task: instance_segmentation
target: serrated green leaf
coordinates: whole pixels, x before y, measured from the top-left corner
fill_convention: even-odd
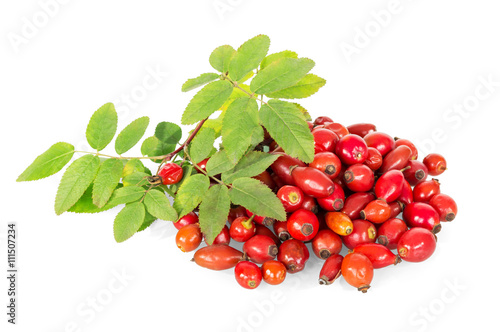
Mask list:
[[[251,144],[250,148],[253,150],[256,146],[264,140],[264,131],[262,127],[262,126],[259,125],[257,128],[256,126],[252,132],[251,139]]]
[[[107,205],[111,205],[114,206],[122,204],[126,204],[134,202],[139,200],[143,197],[145,193],[145,189],[143,187],[133,186],[125,186],[127,187],[122,187],[115,190],[109,200]]]
[[[138,143],[145,133],[150,121],[149,117],[145,116],[135,120],[123,129],[118,135],[115,142],[115,149],[116,153],[120,155],[128,151]]]
[[[86,134],[87,140],[90,146],[95,149],[99,151],[104,149],[112,140],[116,132],[117,128],[118,115],[113,104],[111,103],[107,103],[98,109],[92,116],[87,127]]]
[[[255,129],[256,128],[260,127],[257,100],[246,97],[241,97],[232,102],[225,113],[222,125],[222,142],[228,158],[234,165],[243,155],[252,142],[252,135]]]
[[[236,164],[232,164],[229,159],[227,155],[225,150],[220,150],[211,157],[208,161],[206,167],[207,172],[209,176],[213,176],[229,170],[236,166],[234,165]]]
[[[295,84],[305,76],[314,66],[314,61],[306,58],[301,58],[297,59],[291,58],[283,58],[272,63],[267,67],[259,72],[253,79],[250,85],[250,89],[257,94],[267,94],[287,88]]]
[[[183,91],[181,92],[186,92],[194,89],[204,85],[213,81],[219,78],[220,76],[219,74],[213,73],[204,73],[197,77],[192,79],[188,79],[183,85],[181,90]]]
[[[123,166],[122,160],[114,159],[106,159],[101,165],[98,172],[94,182],[93,189],[93,202],[98,208],[102,208],[108,201],[119,182],[122,176]]]
[[[230,208],[231,203],[227,187],[223,185],[213,185],[206,193],[200,206],[199,213],[199,221],[201,230],[204,235],[208,245],[212,244],[214,240],[222,230],[226,223]]]
[[[144,172],[135,172],[123,178],[122,182],[125,187],[130,186],[142,186],[148,184],[148,182],[146,178],[150,175]]]
[[[205,128],[209,128],[213,129],[215,133],[215,137],[220,137],[222,128],[222,118],[220,115],[218,118],[214,119],[209,119],[205,121],[202,127],[202,129]]]
[[[260,174],[266,170],[279,156],[267,153],[256,151],[251,151],[243,157],[240,161],[233,169],[222,174],[222,181],[228,184],[232,183],[236,179],[244,177],[251,177],[256,176]]]
[[[275,61],[279,60],[283,58],[297,58],[298,56],[296,52],[295,52],[287,50],[280,52],[271,54],[265,57],[261,63],[260,68],[261,70],[265,68]]]
[[[246,84],[239,84],[240,89],[233,89],[233,91],[230,96],[226,101],[221,107],[220,110],[222,110],[222,112],[219,118],[223,118],[225,112],[231,103],[235,100],[242,97],[249,97],[249,94],[251,94],[250,87]],[[244,92],[247,90],[248,94]]]
[[[240,80],[249,72],[257,68],[268,52],[270,44],[270,40],[268,36],[264,35],[259,35],[247,41],[241,45],[231,59],[228,68],[230,78],[236,81]]]
[[[215,137],[215,131],[210,128],[204,128],[198,132],[190,144],[189,149],[189,154],[194,164],[196,164],[200,162],[209,156],[212,151],[214,147]]]
[[[281,202],[273,192],[264,184],[258,180],[250,178],[239,178],[232,183],[232,187],[229,193],[232,202],[237,205],[242,205],[254,214],[275,219],[282,221],[286,220],[286,214],[283,206]]]
[[[141,160],[137,159],[131,159],[126,162],[123,168],[122,175],[123,179],[124,178],[136,172],[141,172],[146,173],[146,169],[144,165]]]
[[[225,73],[228,71],[230,61],[232,57],[235,52],[234,48],[229,45],[224,45],[215,49],[211,54],[209,58],[210,63],[213,68],[220,72]]]
[[[209,117],[213,113],[219,109],[230,96],[233,90],[233,86],[229,81],[223,80],[210,83],[205,86],[191,99],[182,116],[181,123],[185,125],[190,125]]]
[[[161,141],[155,136],[151,136],[144,140],[143,144],[141,146],[141,152],[143,156],[154,157],[163,156],[174,151],[176,147],[176,144],[171,144],[165,143]],[[161,162],[161,159],[155,159],[154,162]]]
[[[184,164],[182,167],[183,171],[183,178],[177,183],[170,186],[169,189],[174,193],[176,193],[180,187],[186,180],[188,178],[192,175],[195,174],[197,174],[197,172],[194,168],[194,167],[188,164]]]
[[[265,127],[276,142],[286,153],[307,163],[311,162],[314,158],[314,140],[312,135],[302,113],[295,104],[279,100],[273,99],[262,106],[260,112],[260,118]]]
[[[178,219],[176,210],[172,207],[169,200],[166,195],[162,192],[157,190],[150,190],[146,195],[144,199],[144,203],[148,212],[153,216],[159,219],[170,221],[175,221]]]
[[[126,205],[126,206],[119,212],[114,221],[113,229],[114,233],[115,240],[119,243],[123,242],[128,239],[136,233],[140,228],[144,221],[145,217],[145,208],[143,203],[137,202]]]
[[[63,176],[59,185],[55,202],[55,212],[59,215],[65,212],[75,204],[94,180],[99,169],[100,163],[99,157],[88,154],[76,160],[68,167]]]
[[[91,184],[84,193],[81,197],[68,211],[74,213],[90,213],[90,214],[103,212],[111,209],[117,206],[119,204],[112,204],[111,205],[109,201],[103,208],[99,208],[93,204],[92,194],[93,190],[93,184]],[[123,185],[119,184],[116,188],[117,191]]]
[[[295,105],[296,105],[301,112],[304,117],[305,120],[308,121],[312,121],[312,118],[308,111],[304,107],[297,103],[292,103]]]
[[[148,228],[148,227],[152,225],[153,222],[157,220],[157,218],[153,216],[149,213],[146,210],[144,221],[140,228],[139,228],[137,232],[139,232],[143,231]]]
[[[62,142],[60,142],[53,145],[46,151],[36,158],[34,162],[17,178],[17,182],[38,180],[52,175],[60,171],[72,158],[74,154],[74,146],[70,144]]]
[[[195,174],[186,179],[179,189],[174,201],[173,208],[177,211],[179,219],[180,218],[192,211],[199,205],[203,198],[210,185],[210,181],[208,177],[204,175],[200,174]]]
[[[174,145],[178,143],[182,137],[182,130],[177,124],[169,122],[160,122],[156,127],[154,136],[158,138],[161,142],[171,145],[172,144]]]
[[[310,96],[317,92],[320,88],[324,86],[326,82],[324,79],[313,74],[308,74],[295,84],[287,88],[271,93],[266,94],[267,97],[273,98],[296,99],[305,98]]]

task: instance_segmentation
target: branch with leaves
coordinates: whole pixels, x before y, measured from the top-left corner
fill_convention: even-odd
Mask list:
[[[184,83],[182,87],[183,92],[199,89],[185,109],[181,121],[182,125],[196,125],[182,144],[182,128],[172,122],[162,122],[157,125],[153,136],[144,139],[141,146],[141,156],[129,157],[124,155],[141,141],[150,122],[146,116],[134,120],[117,135],[118,116],[113,104],[105,104],[94,113],[87,127],[86,138],[94,151],[76,151],[72,144],[61,142],[55,144],[42,154],[18,177],[17,181],[30,181],[42,179],[60,171],[73,159],[75,152],[84,153],[67,167],[61,179],[55,201],[55,212],[59,215],[65,212],[84,213],[102,212],[124,204],[115,219],[113,228],[116,241],[122,242],[148,227],[157,219],[175,221],[194,210],[198,210],[200,227],[208,243],[212,243],[226,223],[231,205],[240,205],[257,215],[280,220],[286,220],[285,211],[279,199],[265,184],[253,178],[266,170],[280,156],[269,152],[269,143],[274,140],[288,155],[310,163],[314,156],[314,141],[306,121],[310,120],[309,114],[301,105],[287,100],[305,98],[315,93],[325,84],[325,80],[311,73],[314,63],[311,59],[297,57],[297,53],[290,51],[268,54],[270,41],[266,35],[259,35],[242,44],[237,50],[228,45],[217,47],[210,56],[209,63],[218,73],[205,73]],[[155,174],[143,164],[143,160],[158,164],[158,170],[166,162],[178,163],[182,168],[183,176],[180,182],[168,186],[154,182]],[[114,139],[116,156],[103,152]],[[205,171],[196,165],[207,159]],[[213,146],[220,137],[222,143],[217,147]],[[265,138],[265,130],[271,137]],[[169,195],[175,202],[171,205]],[[264,145],[264,152],[258,151]]]

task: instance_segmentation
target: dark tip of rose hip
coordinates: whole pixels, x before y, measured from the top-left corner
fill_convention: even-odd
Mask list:
[[[274,223],[274,219],[267,217],[265,217],[263,221],[263,223],[264,225],[269,227],[273,225]]]
[[[329,285],[329,282],[327,278],[325,277],[327,276],[321,276],[318,281],[320,285]]]
[[[415,172],[415,178],[418,180],[422,180],[425,176],[425,171],[421,169],[420,169]]]
[[[269,252],[268,250],[269,255],[275,257],[278,253],[278,247],[275,245],[271,245],[269,248]]]
[[[363,209],[360,213],[360,217],[365,220],[366,220],[366,214],[364,210]]]
[[[450,221],[454,220],[455,218],[455,213],[451,212],[447,214],[445,218],[445,220],[449,222]]]
[[[284,232],[280,232],[278,236],[280,240],[284,242],[285,241],[291,238],[290,234],[288,232],[282,231]]]
[[[402,260],[400,256],[398,254],[395,259],[394,265],[396,265],[402,262]]]
[[[325,173],[329,175],[331,175],[335,173],[336,171],[336,169],[334,165],[327,165],[325,169]]]
[[[297,268],[297,266],[296,265],[292,263],[293,264],[288,265],[287,268],[288,270],[292,272],[296,270]]]
[[[321,250],[320,250],[319,254],[322,259],[326,259],[330,257],[331,254],[329,250],[327,249],[323,249]]]
[[[333,204],[333,208],[337,211],[341,210],[343,208],[344,204],[343,200],[341,199],[336,199]]]
[[[370,285],[365,285],[361,286],[357,289],[363,293],[366,293],[367,291],[370,287]]]
[[[349,183],[353,181],[354,179],[354,175],[352,171],[346,171],[344,174],[344,178],[347,184],[348,183]]]
[[[442,225],[440,224],[436,225],[435,225],[432,230],[432,233],[436,234],[440,232],[442,227]]]
[[[304,223],[302,227],[301,228],[301,233],[306,236],[313,234],[314,228],[311,223]]]
[[[378,243],[382,245],[387,246],[389,242],[387,236],[383,235],[380,235],[377,239]]]

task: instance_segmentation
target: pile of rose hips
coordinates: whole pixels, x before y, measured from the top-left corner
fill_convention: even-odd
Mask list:
[[[373,270],[406,261],[411,262],[422,262],[432,255],[436,247],[436,234],[441,230],[441,222],[453,221],[457,213],[457,206],[452,198],[440,192],[440,183],[435,179],[427,180],[428,175],[436,176],[446,171],[446,161],[441,155],[432,153],[419,162],[417,148],[408,140],[394,138],[376,130],[375,125],[362,123],[345,127],[324,116],[309,124],[315,143],[315,158],[309,165],[289,156],[274,142],[269,143],[271,153],[281,155],[267,171],[255,177],[275,191],[288,215],[287,222],[275,221],[264,216],[257,216],[240,206],[231,208],[228,223],[212,244],[195,251],[194,260],[200,266],[214,270],[234,269],[237,282],[244,288],[255,289],[262,280],[273,285],[283,283],[287,273],[296,273],[303,270],[310,255],[306,243],[310,242],[314,254],[325,261],[319,275],[319,284],[330,284],[341,275],[351,285],[366,293],[373,278]],[[191,212],[173,224],[178,230],[176,238],[177,246],[184,252],[197,250],[203,239],[196,212]],[[182,168],[169,162],[159,173],[165,184],[177,183],[182,177]],[[229,246],[231,240],[244,243],[241,251]],[[344,244],[350,250],[345,257],[339,255]],[[207,159],[196,166],[204,170]],[[397,218],[402,212],[402,219]]]

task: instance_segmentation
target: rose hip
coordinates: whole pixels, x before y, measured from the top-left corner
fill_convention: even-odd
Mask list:
[[[301,241],[294,239],[290,239],[284,242],[283,242],[278,253],[277,260],[284,264],[286,268],[288,273],[296,273],[302,271],[305,267],[306,262],[309,258],[309,252],[305,244]]]
[[[353,231],[348,235],[343,237],[343,242],[345,246],[349,249],[353,249],[357,246],[361,244],[370,243],[374,243],[376,239],[377,235],[377,231],[374,225],[370,221],[359,219],[352,222],[353,226]]]
[[[324,229],[319,231],[312,241],[312,248],[314,253],[318,258],[322,259],[326,259],[332,255],[340,253],[342,246],[342,241],[339,235],[338,235],[329,229]]]
[[[262,225],[256,224],[256,230],[255,235],[262,235],[267,236],[273,239],[273,240],[278,247],[281,245],[281,242],[279,238],[274,234],[272,230],[271,230],[267,227]]]
[[[434,252],[436,248],[436,236],[430,231],[420,227],[416,227],[409,230],[403,234],[398,242],[397,249],[399,256],[404,260],[410,262],[422,262],[429,258]]]
[[[272,285],[276,285],[280,284],[285,280],[286,274],[286,268],[283,263],[274,260],[270,260],[263,263],[261,267],[262,274],[263,280],[267,283]]]
[[[320,285],[329,285],[333,283],[341,274],[341,265],[344,257],[338,254],[334,254],[327,258],[324,263],[320,272],[318,281]]]
[[[370,147],[369,146],[367,150],[368,152],[368,156],[364,163],[365,164],[372,170],[375,171],[379,169],[382,166],[383,162],[383,158],[379,151],[377,149]]]
[[[302,190],[304,194],[317,198],[323,198],[328,196],[332,194],[334,190],[334,185],[332,181],[326,174],[322,172],[315,168],[309,167],[294,167],[291,171],[292,176],[297,186]]]
[[[447,168],[446,160],[445,159],[442,155],[434,153],[432,153],[428,155],[423,159],[423,162],[426,166],[428,168],[429,174],[433,176],[437,176],[443,173]]]
[[[358,253],[353,252],[346,255],[343,260],[341,266],[341,273],[343,277],[351,286],[356,287],[360,291],[364,293],[370,288],[370,284],[373,278],[373,266],[371,262],[364,254]]]
[[[434,208],[430,205],[426,203],[419,202],[415,202],[406,206],[403,212],[403,218],[409,227],[421,227],[427,229],[431,231],[435,234],[441,230],[441,227],[439,215]]]
[[[398,201],[394,202],[388,203],[391,210],[391,213],[390,218],[396,218],[403,210],[403,203],[402,203]]]
[[[383,199],[390,203],[398,199],[402,193],[403,185],[405,181],[404,177],[402,172],[398,170],[390,170],[383,174],[377,181],[374,188],[375,194],[379,199]]]
[[[187,225],[192,224],[198,223],[199,219],[198,215],[196,213],[192,212],[189,213],[182,217],[177,221],[173,223],[174,227],[179,230],[183,227]]]
[[[341,212],[329,212],[325,214],[325,220],[328,227],[334,232],[339,235],[344,236],[351,234],[353,230],[353,223],[349,217],[345,214]]]
[[[340,174],[342,166],[340,160],[334,153],[330,152],[323,152],[315,154],[313,162],[310,163],[309,166],[317,169],[325,173],[329,178],[333,180]]]
[[[413,198],[415,202],[429,202],[431,198],[435,195],[440,193],[440,182],[436,179],[432,179],[432,180],[420,182],[413,189]]]
[[[176,237],[176,244],[179,249],[183,252],[189,252],[197,249],[202,242],[203,236],[200,229],[199,224],[190,224],[183,227],[177,232]]]
[[[183,175],[183,171],[182,167],[177,164],[173,163],[165,163],[161,168],[158,173],[158,175],[162,180],[163,185],[169,185],[177,183],[182,179]]]
[[[351,191],[358,192],[364,192],[372,190],[375,180],[373,171],[367,166],[363,164],[356,164],[351,166],[345,171],[344,176],[344,180],[347,186]]]
[[[428,170],[426,166],[421,162],[416,160],[410,160],[407,165],[407,169],[403,171],[403,174],[406,180],[413,186],[417,185],[420,182],[425,181],[428,175]]]
[[[335,133],[339,138],[339,139],[349,134],[349,132],[347,128],[342,125],[338,123],[326,123],[324,126],[325,129],[328,129]]]
[[[379,170],[380,173],[384,173],[391,170],[402,170],[408,163],[412,154],[412,152],[410,148],[404,145],[402,145],[389,152],[384,158],[382,165]]]
[[[238,242],[244,242],[248,240],[255,235],[256,231],[256,227],[252,219],[245,217],[239,217],[234,220],[229,230],[229,234],[232,239]]]
[[[311,196],[305,195],[304,194],[303,202],[301,208],[308,210],[314,213],[318,213],[318,206],[315,198]]]
[[[243,287],[247,289],[254,289],[259,286],[262,280],[262,273],[260,268],[254,263],[246,261],[240,261],[235,267],[234,274],[235,272],[235,277],[238,283]]]
[[[397,201],[405,205],[407,205],[411,203],[413,203],[413,190],[411,186],[408,181],[404,180],[400,196],[397,199]]]
[[[273,224],[273,228],[275,233],[281,241],[285,241],[291,238],[291,236],[287,228],[287,221],[277,221]]]
[[[265,171],[260,174],[256,176],[253,177],[253,178],[258,180],[265,184],[267,186],[272,190],[273,190],[276,188],[276,184],[273,179],[269,172]]]
[[[295,186],[285,185],[278,190],[277,195],[284,207],[286,212],[293,212],[301,208],[304,199],[304,195],[301,189]]]
[[[236,206],[238,207],[231,208],[229,213],[228,216],[228,220],[230,224],[237,218],[240,217],[245,217],[247,216],[246,209],[242,206]]]
[[[375,195],[373,193],[363,192],[358,192],[360,193],[355,193],[346,198],[344,203],[344,207],[342,208],[341,212],[345,214],[352,220],[359,219],[361,210],[370,202],[376,199]]]
[[[258,224],[266,226],[270,226],[274,223],[274,219],[267,217],[254,215],[252,212],[247,209],[246,210],[246,215],[249,217],[253,217],[253,221]]]
[[[384,222],[390,218],[391,214],[391,208],[385,200],[381,199],[377,199],[367,204],[367,206],[362,210],[360,214],[362,218],[371,222],[379,224]]]
[[[323,125],[327,123],[332,123],[334,122],[330,117],[326,116],[319,116],[321,117],[317,117],[314,121],[314,125],[318,126],[319,125]]]
[[[364,139],[368,147],[372,147],[376,149],[380,152],[382,156],[384,156],[395,148],[395,142],[393,138],[389,135],[381,132],[373,132],[366,135]]]
[[[286,154],[281,152],[282,153],[272,153],[276,155],[280,155],[280,157],[270,166],[274,173],[286,184],[295,185],[293,178],[290,172],[290,166],[300,166],[302,167],[307,166],[303,162]]]
[[[319,229],[319,223],[318,219],[315,214],[310,211],[303,209],[299,209],[290,216],[287,221],[287,228],[290,235],[294,238],[301,241],[308,241],[314,238],[314,236],[318,233]]]
[[[407,225],[403,220],[396,218],[392,218],[383,223],[378,229],[377,232],[378,233],[377,242],[383,245],[392,250],[397,248],[398,241],[401,237],[408,229]]]
[[[390,251],[387,247],[380,244],[374,243],[370,243],[366,244],[362,244],[354,248],[352,252],[356,252],[364,254],[371,262],[374,269],[378,269],[392,265],[396,265],[401,262],[401,259],[396,255]]]
[[[335,133],[330,130],[322,128],[314,129],[312,132],[314,140],[315,148],[315,154],[323,152],[334,152],[336,144],[338,142],[339,138]]]
[[[429,203],[438,213],[441,221],[448,221],[446,222],[452,221],[456,217],[457,211],[457,205],[455,201],[449,196],[441,193],[435,195],[430,199]]]
[[[333,184],[335,188],[333,192],[330,196],[323,198],[318,198],[317,201],[318,203],[321,207],[322,208],[327,211],[338,211],[342,209],[344,205],[345,195],[344,191],[341,186],[336,183]]]
[[[229,244],[231,239],[229,231],[229,229],[226,224],[221,231],[214,240],[212,244],[224,244],[228,245]],[[205,238],[205,242],[208,246],[208,244]]]
[[[406,139],[402,139],[396,138],[395,141],[395,145],[396,147],[404,145],[410,148],[412,152],[410,159],[411,160],[416,160],[418,157],[418,151],[415,145],[410,141]]]
[[[367,159],[368,155],[368,147],[366,143],[361,137],[357,135],[350,134],[344,136],[337,142],[336,147],[335,154],[340,158],[342,162],[348,165],[354,165],[352,164],[363,163]]]
[[[196,251],[193,258],[195,263],[202,267],[213,270],[223,270],[232,268],[236,266],[238,262],[243,259],[243,253],[240,251],[230,246],[223,244],[218,244],[201,248]]]
[[[243,251],[246,257],[252,261],[258,264],[262,264],[266,261],[271,260],[275,258],[278,252],[278,248],[273,239],[267,236],[261,235],[255,235],[243,244]]]
[[[376,132],[376,127],[374,124],[366,123],[358,123],[348,126],[347,127],[347,128],[350,134],[354,134],[359,136],[363,138],[363,137],[372,132]]]

